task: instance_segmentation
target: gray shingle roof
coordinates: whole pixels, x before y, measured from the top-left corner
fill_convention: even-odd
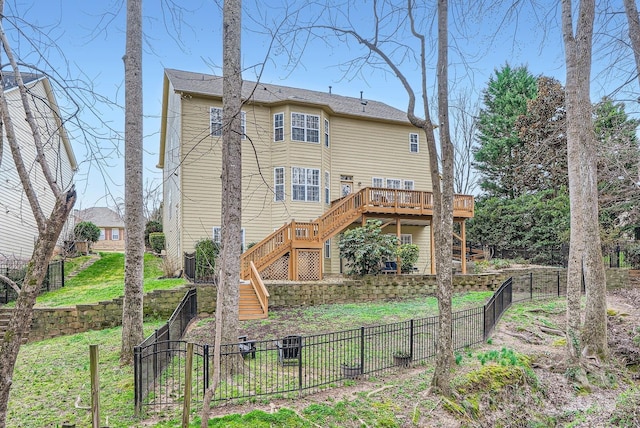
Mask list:
[[[93,223],[99,227],[113,227],[124,228],[124,221],[116,212],[106,207],[94,207],[81,210],[76,210],[75,214],[77,221],[88,221]]]
[[[265,104],[279,104],[289,102],[326,106],[338,114],[403,122],[408,123],[406,112],[399,110],[384,103],[372,100],[366,100],[366,106],[362,104],[360,98],[343,96],[329,93],[263,83],[258,83],[250,81],[243,81],[243,99],[250,99],[254,102]],[[169,69],[165,69],[165,74],[177,92],[182,92],[217,97],[222,97],[222,77],[205,74]]]
[[[15,73],[7,71],[7,72],[2,73],[2,82],[4,90],[10,89],[18,85],[16,84]],[[38,79],[42,77],[42,75],[31,73],[25,72],[21,72],[21,76],[24,84],[30,83],[30,82]]]

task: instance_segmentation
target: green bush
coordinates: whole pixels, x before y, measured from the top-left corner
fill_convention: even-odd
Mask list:
[[[219,253],[219,244],[210,239],[202,239],[195,244],[196,256],[196,278],[214,277],[215,271],[216,260]]]
[[[381,226],[382,222],[378,220],[368,220],[365,226],[359,227],[345,231],[341,236],[338,246],[340,251],[340,256],[346,259],[349,266],[348,274],[362,275],[369,274],[374,274],[379,272],[383,261],[394,259],[397,245],[397,237],[392,235],[382,233]]]
[[[155,253],[161,253],[161,251],[165,249],[165,234],[161,232],[153,232],[149,234],[149,240],[150,246]]]
[[[153,233],[159,232],[163,232],[163,227],[161,223],[157,221],[148,221],[145,226],[145,228],[144,237],[146,246],[150,247],[151,246],[150,239],[150,234]]]
[[[84,222],[77,223],[74,228],[74,232],[76,240],[84,241],[88,241],[94,243],[98,241],[101,233],[100,228],[93,223],[88,221],[82,221]]]
[[[415,244],[403,244],[397,249],[397,254],[401,261],[401,269],[402,273],[409,273],[413,271],[413,269],[417,262],[419,254],[419,246]]]
[[[625,257],[625,261],[634,269],[640,269],[640,244],[635,244],[630,246],[626,250]]]

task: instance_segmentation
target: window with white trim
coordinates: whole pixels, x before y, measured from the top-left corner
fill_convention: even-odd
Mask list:
[[[292,167],[292,201],[304,201],[319,202],[320,182],[319,176],[320,170],[316,169],[296,167]]]
[[[324,258],[328,258],[327,259],[331,258],[331,239],[329,239],[324,242]]]
[[[300,113],[295,113],[291,112],[291,140],[315,143],[319,143],[319,129],[320,117],[317,115],[312,115]]]
[[[329,127],[329,121],[330,120],[326,119],[324,121],[324,131],[325,143],[325,147],[329,147],[330,146]]]
[[[278,113],[274,114],[274,141],[283,141],[284,139],[284,113]]]
[[[100,233],[99,240],[105,240],[106,238],[105,229],[101,228],[100,229]]]
[[[403,189],[406,190],[414,190],[414,181],[412,180],[404,180],[403,183]]]
[[[274,201],[285,201],[285,186],[284,167],[275,167],[274,170]]]
[[[372,180],[372,187],[376,187],[380,188],[384,187],[384,178],[378,177],[373,177]]]
[[[223,117],[222,108],[216,107],[210,107],[210,131],[212,136],[222,136],[223,124]],[[246,135],[246,112],[242,111],[241,114],[241,127],[242,139],[245,139]]]
[[[112,228],[111,231],[111,240],[118,241],[116,240],[120,240],[119,228]]]
[[[215,226],[212,229],[212,240],[214,243],[221,244],[221,227]],[[245,247],[245,229],[241,227],[241,251],[244,251]]]
[[[329,204],[330,202],[330,175],[328,171],[325,171],[324,177],[325,185],[325,204]]]
[[[402,245],[407,244],[412,244],[412,234],[401,234],[400,240],[400,244]]]
[[[413,153],[418,153],[419,151],[419,135],[416,133],[410,133],[409,136],[409,140],[410,146],[409,144],[410,152]]]
[[[387,178],[386,181],[386,186],[387,188],[396,189],[401,189],[401,180],[399,179],[395,179]]]

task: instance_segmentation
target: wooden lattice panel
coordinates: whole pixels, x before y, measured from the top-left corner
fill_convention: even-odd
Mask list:
[[[260,276],[261,276],[263,280],[289,280],[289,254],[287,253],[275,261],[266,268],[260,272]]]
[[[321,280],[321,253],[319,249],[306,250],[298,250],[298,280],[306,281]]]

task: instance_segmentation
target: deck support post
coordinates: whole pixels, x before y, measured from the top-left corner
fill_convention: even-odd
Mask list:
[[[463,218],[460,223],[461,223],[461,264],[462,274],[467,274],[466,251],[466,222]]]
[[[399,216],[397,217],[396,218],[396,231],[398,243],[399,246],[401,243],[401,224]],[[396,265],[397,267],[397,274],[400,275],[402,271],[401,270],[402,266],[401,265],[401,259],[399,255],[397,255]]]
[[[434,275],[436,274],[435,257],[435,238],[433,224],[433,217],[431,217],[429,226],[430,232],[430,250],[431,274]]]

